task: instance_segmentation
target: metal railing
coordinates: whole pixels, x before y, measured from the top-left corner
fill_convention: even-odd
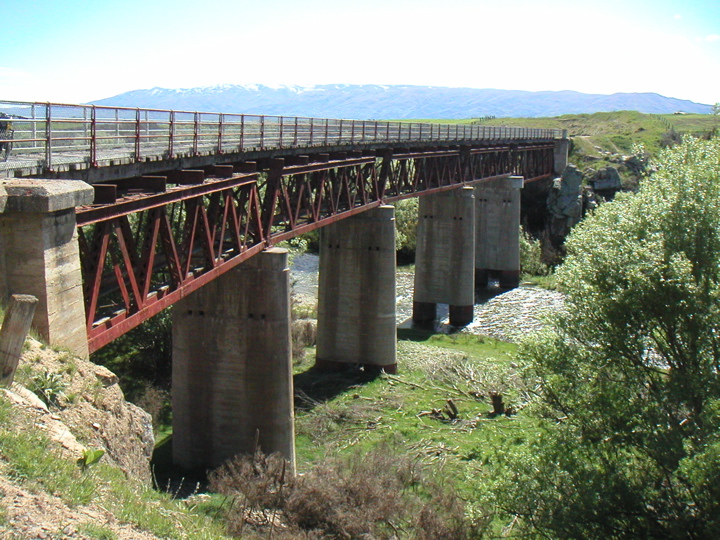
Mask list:
[[[562,130],[500,127],[466,124],[438,124],[407,122],[390,122],[216,113],[8,101],[0,101],[0,111],[10,116],[13,134],[12,151],[6,162],[0,162],[0,170],[33,169],[48,171],[73,164],[91,167],[149,160],[293,148],[367,145],[386,146],[399,143],[419,143],[530,140],[545,140],[565,137]]]

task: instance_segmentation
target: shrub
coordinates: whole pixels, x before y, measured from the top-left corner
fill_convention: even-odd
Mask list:
[[[476,520],[468,518],[464,502],[450,490],[435,481],[433,473],[415,457],[398,451],[389,445],[383,444],[369,452],[356,452],[348,457],[329,459],[296,478],[288,478],[282,457],[261,455],[236,457],[211,474],[210,488],[234,499],[227,514],[230,529],[233,534],[247,534],[249,530],[283,528],[279,537],[328,539],[363,538],[385,539],[396,538],[402,532],[402,538],[463,540],[480,537],[488,523],[486,519]]]

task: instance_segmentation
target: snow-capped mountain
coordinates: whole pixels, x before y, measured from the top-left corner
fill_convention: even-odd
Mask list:
[[[181,89],[156,88],[132,91],[93,102],[98,105],[236,113],[335,118],[374,119],[396,119],[471,118],[487,116],[506,117],[534,117],[622,110],[636,110],[641,112],[658,114],[678,112],[709,113],[711,106],[690,101],[664,97],[653,93],[619,93],[610,95],[588,94],[572,91],[546,91],[536,92],[509,90],[415,86],[349,85],[290,86],[235,85],[224,84],[215,86]]]

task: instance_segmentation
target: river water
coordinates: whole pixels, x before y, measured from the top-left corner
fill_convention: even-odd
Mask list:
[[[474,310],[474,322],[460,331],[488,336],[516,343],[525,335],[542,327],[542,313],[563,309],[563,294],[531,286],[524,285],[516,289],[504,290],[497,287],[491,287],[476,296],[476,302]],[[302,304],[314,305],[317,300],[317,291],[319,256],[312,254],[295,254],[291,264],[291,281],[296,300]],[[396,275],[396,298],[397,322],[400,327],[409,327],[412,313],[412,306],[414,267],[398,267]],[[441,304],[437,309],[441,321],[437,331],[448,331],[447,318],[448,313],[447,306]]]

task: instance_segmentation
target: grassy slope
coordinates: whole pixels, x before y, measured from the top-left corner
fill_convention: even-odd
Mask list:
[[[296,412],[296,438],[298,467],[301,472],[322,461],[326,456],[363,451],[382,442],[390,442],[401,452],[407,452],[419,459],[443,467],[458,491],[470,496],[475,488],[477,470],[492,460],[493,454],[509,444],[522,444],[535,430],[534,418],[521,409],[530,399],[512,360],[517,346],[492,339],[463,334],[449,336],[411,330],[400,330],[398,345],[399,375],[381,376],[372,380],[344,379],[340,376],[314,376],[307,370],[312,358],[297,367],[299,387],[312,394],[312,387],[335,388],[329,395],[304,403]],[[516,415],[492,417],[489,395],[492,391],[502,393],[506,405],[521,410]],[[446,407],[448,398],[452,400],[459,412],[457,420],[449,420]]]
[[[567,129],[569,135],[585,154],[600,156],[596,148],[616,153],[629,153],[633,142],[643,143],[652,154],[660,149],[660,142],[664,133],[671,130],[682,133],[701,134],[720,127],[720,120],[717,116],[696,114],[678,115],[673,114],[661,115],[646,114],[633,111],[620,111],[589,114],[576,114],[545,118],[498,118],[482,122],[482,125],[518,127]],[[413,122],[474,124],[478,121],[474,119],[461,120],[413,120]]]

